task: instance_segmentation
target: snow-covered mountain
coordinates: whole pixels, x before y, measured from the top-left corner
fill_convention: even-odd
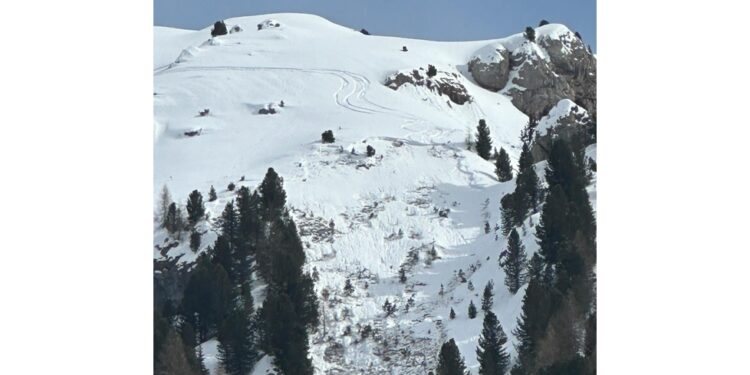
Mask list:
[[[317,292],[327,288],[335,302],[325,308],[326,336],[319,330],[311,336],[311,352],[317,373],[425,374],[435,366],[438,349],[447,338],[454,338],[471,371],[477,373],[476,347],[483,320],[466,317],[470,300],[479,305],[483,286],[492,279],[495,284],[494,310],[511,342],[525,289],[512,296],[503,285],[504,273],[498,265],[498,256],[506,246],[506,238],[495,229],[500,223],[500,198],[515,189],[515,181],[497,182],[494,165],[466,148],[467,135],[475,133],[479,119],[486,119],[496,149],[505,148],[515,166],[530,114],[538,121],[534,155],[540,179],[544,181],[544,137],[554,134],[564,137],[587,131],[596,107],[595,59],[571,30],[557,23],[535,28],[536,43],[529,42],[522,32],[496,41],[440,42],[368,35],[309,14],[274,14],[227,19],[229,34],[211,38],[209,28],[193,31],[156,27],[154,53],[154,193],[157,199],[162,186],[167,186],[175,200],[183,203],[194,188],[206,194],[213,184],[219,199],[205,204],[210,216],[215,218],[235,194],[227,189],[228,183],[256,188],[270,166],[282,176],[290,207],[306,248],[306,271],[318,270]],[[217,237],[207,223],[199,252],[190,251],[185,235],[178,242],[156,224],[154,240],[158,290],[165,274],[187,268]],[[216,373],[216,341],[202,344],[207,366]],[[354,329],[370,324],[376,334],[365,340],[343,334],[347,327]],[[537,250],[533,227],[526,225],[521,236],[529,256]],[[398,313],[385,319],[381,306],[387,299],[398,306]],[[321,132],[332,129],[336,143],[321,144]],[[351,279],[356,289],[350,297],[342,291],[346,279]],[[265,357],[254,373],[264,373],[269,361]],[[399,282],[400,267],[408,269],[406,283]],[[431,262],[425,260],[434,246],[439,258]],[[587,147],[587,154],[596,160],[596,144]],[[365,156],[367,145],[377,150],[374,157]],[[436,76],[427,76],[428,64],[437,68]],[[590,186],[590,195],[595,205],[595,185]],[[454,320],[447,318],[451,308],[458,314]],[[255,303],[263,299],[259,286]],[[260,114],[271,107],[276,113]],[[461,270],[468,282],[458,279]],[[538,223],[538,213],[529,222]]]

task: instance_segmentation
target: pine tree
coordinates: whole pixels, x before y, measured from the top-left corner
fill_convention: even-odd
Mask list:
[[[505,348],[507,341],[507,337],[502,328],[494,313],[488,311],[485,315],[483,323],[483,327],[476,352],[479,366],[479,375],[505,375],[510,363],[510,357]]]
[[[523,300],[523,305],[521,314],[517,320],[517,326],[513,333],[516,337],[518,344],[516,348],[518,355],[518,360],[513,372],[521,374],[534,373],[536,369],[535,360],[539,342],[546,332],[552,308],[550,296],[542,281],[532,277],[527,288]]]
[[[533,158],[531,154],[529,145],[524,142],[521,154],[519,158],[518,173],[517,177],[515,194],[519,194],[515,197],[517,206],[515,210],[516,215],[515,220],[515,225],[521,225],[526,214],[530,210],[535,210],[539,199],[539,180],[534,167]]]
[[[480,119],[477,127],[476,142],[476,148],[477,154],[485,160],[489,160],[491,154],[492,146],[492,141],[490,137],[490,133],[489,128],[486,123],[484,119]]]
[[[454,309],[451,307],[449,315],[449,317],[451,320],[455,319],[456,315]]]
[[[461,357],[459,349],[455,343],[454,339],[451,339],[442,345],[440,350],[437,367],[435,371],[435,375],[462,375],[466,374],[466,369],[463,358]]]
[[[228,316],[223,323],[218,335],[218,339],[219,343],[218,348],[219,358],[226,372],[231,375],[246,375],[252,370],[258,358],[258,354],[255,348],[255,329],[251,314],[247,309],[236,307]]]
[[[539,26],[543,26],[549,24],[549,22],[547,20],[543,19],[542,19],[539,24]]]
[[[209,197],[208,201],[211,202],[215,201],[217,199],[217,195],[215,189],[213,185],[211,185],[208,197]]]
[[[201,194],[198,190],[193,190],[190,194],[186,206],[188,220],[191,225],[195,225],[199,221],[205,216],[205,207],[203,202],[203,198]]]
[[[482,306],[481,305],[482,310],[486,313],[490,311],[493,305],[493,301],[494,293],[493,291],[494,287],[494,282],[491,280],[489,280],[486,285],[483,291]]]
[[[214,26],[211,31],[211,36],[214,37],[227,34],[227,29],[226,24],[222,21],[215,21]]]
[[[333,143],[335,142],[335,138],[333,133],[332,130],[326,130],[321,134],[322,143]]]
[[[368,145],[366,149],[366,155],[369,157],[371,157],[375,155],[376,151],[371,145]]]
[[[350,296],[353,293],[354,289],[354,288],[350,280],[351,279],[346,279],[344,288],[343,288],[345,297],[346,296]]]
[[[535,30],[531,27],[529,26],[525,28],[524,36],[527,40],[531,42],[535,42],[536,38],[535,34]]]
[[[199,250],[201,243],[201,234],[195,230],[192,230],[190,236],[190,248],[193,252],[197,252]]]
[[[212,264],[206,256],[200,256],[186,286],[182,304],[185,316],[193,327],[197,330],[200,338],[206,338],[209,332],[217,328],[231,309],[232,301],[232,288],[226,272],[220,264]]]
[[[505,182],[511,180],[513,177],[512,167],[511,166],[509,157],[506,151],[502,147],[497,155],[496,164],[495,162],[496,170],[496,174],[500,182]]]
[[[304,375],[313,375],[312,361],[309,357],[309,348],[306,325],[301,320],[295,311],[294,303],[287,294],[273,288],[269,292],[259,313],[262,324],[262,339],[264,351],[274,356],[273,364],[282,374],[289,375],[295,374]]]
[[[263,219],[268,222],[271,222],[280,217],[284,209],[286,202],[286,193],[283,188],[283,179],[277,174],[273,168],[269,168],[259,188],[260,196],[260,205]]]
[[[403,284],[407,282],[406,272],[404,267],[401,267],[399,271],[399,282]]]
[[[436,67],[430,64],[428,66],[427,72],[427,76],[430,78],[436,76],[437,72]]]
[[[475,304],[474,306],[473,300],[471,300],[468,309],[468,315],[470,319],[474,319],[475,318],[477,314],[477,310]]]
[[[505,253],[505,259],[499,259],[500,266],[505,270],[505,284],[511,293],[515,294],[526,281],[527,270],[527,262],[526,258],[525,247],[521,242],[520,237],[516,229],[512,229],[508,238],[508,244]]]
[[[159,212],[159,218],[161,221],[162,227],[166,227],[167,218],[170,206],[173,202],[172,201],[171,195],[166,185],[165,184],[162,188],[160,195]]]

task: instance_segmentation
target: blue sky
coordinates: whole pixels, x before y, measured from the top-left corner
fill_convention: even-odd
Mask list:
[[[387,0],[178,0],[154,0],[154,25],[196,29],[203,28],[220,19],[249,15],[284,12],[313,13],[324,17],[336,23],[355,28],[365,28],[373,34],[448,41],[490,39],[504,36],[521,31],[527,25],[536,26],[541,19],[568,25],[572,30],[580,32],[585,42],[596,51],[596,0]]]

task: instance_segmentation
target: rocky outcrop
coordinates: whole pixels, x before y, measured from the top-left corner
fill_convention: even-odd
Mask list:
[[[548,24],[536,29],[537,38],[535,42],[524,40],[522,36],[518,35],[480,49],[468,63],[469,71],[477,84],[487,89],[495,91],[501,90],[511,97],[514,105],[533,119],[539,119],[546,115],[561,99],[569,99],[586,109],[591,117],[596,118],[596,60],[578,37],[563,25]],[[507,60],[509,67],[504,65]]]
[[[474,79],[479,85],[493,91],[498,91],[504,88],[508,81],[510,70],[510,53],[501,43],[487,46],[480,50],[468,64],[468,68]]]
[[[535,134],[531,149],[531,153],[535,162],[541,161],[547,159],[548,153],[551,148],[553,140],[558,139],[564,139],[576,149],[582,149],[586,146],[594,142],[594,124],[593,119],[586,109],[569,99],[562,99],[535,125],[534,134]]]
[[[169,304],[173,307],[177,307],[181,302],[184,294],[184,290],[189,279],[189,273],[183,268],[178,266],[178,259],[169,258],[165,260],[160,260],[154,259],[154,279],[153,283],[154,291],[154,307],[159,311]]]
[[[459,80],[460,76],[455,73],[450,73],[443,71],[437,71],[436,75],[432,77],[428,77],[424,68],[420,68],[419,70],[415,69],[409,72],[399,72],[388,77],[385,82],[386,86],[394,90],[398,90],[403,84],[410,84],[420,87],[424,87],[431,91],[435,92],[439,95],[445,95],[454,103],[461,105],[472,100],[465,87]]]
[[[573,101],[584,107],[592,117],[596,118],[596,59],[588,50],[581,39],[570,33],[564,33],[558,37],[546,36],[539,39],[538,44],[547,51],[551,63],[554,67],[555,72],[566,79],[574,93]]]

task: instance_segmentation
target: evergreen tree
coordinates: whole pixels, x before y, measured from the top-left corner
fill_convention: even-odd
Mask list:
[[[527,271],[527,263],[525,249],[524,245],[522,244],[517,230],[512,229],[509,236],[507,248],[505,252],[506,256],[504,260],[501,258],[499,263],[505,272],[505,284],[510,292],[515,294],[525,282]]]
[[[489,128],[486,123],[484,119],[480,119],[477,127],[476,142],[476,148],[477,154],[485,160],[489,160],[491,154],[492,146],[492,141],[490,137],[490,133]]]
[[[223,323],[218,335],[218,339],[219,343],[218,348],[219,358],[226,372],[231,375],[246,375],[252,370],[258,358],[258,354],[255,348],[255,329],[252,317],[245,308],[235,308],[227,317]]]
[[[405,268],[402,266],[399,271],[399,282],[403,284],[406,283],[407,279],[406,275]]]
[[[351,279],[346,279],[345,285],[343,289],[344,291],[344,295],[349,296],[353,293],[354,289],[354,288],[350,280]]]
[[[502,147],[497,155],[495,166],[496,166],[496,174],[500,182],[505,182],[511,180],[513,177],[512,167],[511,166],[509,157],[506,151]]]
[[[366,154],[369,158],[370,157],[374,156],[376,152],[374,148],[370,145],[368,145],[366,149]]]
[[[286,201],[286,193],[283,188],[283,179],[277,174],[273,168],[269,168],[259,188],[260,196],[261,217],[267,222],[271,222],[281,217]]]
[[[455,319],[456,315],[454,309],[451,307],[450,311],[449,316],[451,320]]]
[[[197,230],[192,230],[190,236],[190,247],[193,252],[197,252],[199,250],[201,243],[201,234],[196,231]]]
[[[214,26],[211,31],[211,36],[214,37],[227,34],[227,28],[224,22],[225,21],[215,21]]]
[[[208,201],[211,202],[215,201],[217,199],[217,195],[215,189],[213,185],[211,185],[208,197],[209,197]]]
[[[517,320],[517,327],[513,332],[519,344],[515,347],[518,354],[518,360],[513,372],[521,374],[532,373],[536,371],[535,359],[539,343],[546,331],[551,313],[552,305],[550,294],[542,281],[532,277],[527,288],[523,300],[523,305],[521,314]]]
[[[226,272],[220,264],[212,264],[206,256],[200,256],[186,286],[182,304],[185,316],[192,326],[196,328],[201,339],[207,337],[208,333],[218,328],[232,307],[232,288]]]
[[[274,356],[273,364],[283,375],[313,375],[312,362],[308,355],[309,347],[306,327],[296,313],[293,302],[287,294],[271,289],[259,313],[262,323],[262,339],[264,350]]]
[[[490,279],[483,290],[483,295],[481,308],[485,313],[490,312],[493,304],[494,291],[493,293],[494,286],[494,282]]]
[[[466,369],[463,358],[461,357],[460,352],[453,338],[442,344],[439,355],[437,367],[435,371],[435,375],[466,375]]]
[[[527,40],[531,42],[535,42],[536,38],[535,34],[535,30],[531,27],[529,26],[525,28],[524,36]]]
[[[203,198],[201,194],[198,190],[193,190],[190,194],[186,206],[188,220],[191,225],[195,225],[199,221],[205,216],[205,207],[203,202]]]
[[[539,24],[540,27],[546,25],[550,23],[547,20],[543,19],[542,19]]]
[[[437,72],[436,67],[430,64],[428,66],[427,72],[427,76],[430,78],[436,76]]]
[[[482,332],[478,342],[478,346],[476,351],[479,367],[479,375],[505,375],[510,363],[510,357],[505,348],[507,341],[507,337],[494,313],[487,311],[484,318]]]
[[[327,130],[323,132],[321,136],[322,140],[322,143],[333,143],[335,142],[335,138],[333,133],[332,130]]]
[[[519,161],[517,180],[517,186],[515,191],[518,195],[516,204],[521,206],[516,209],[517,216],[515,221],[516,225],[520,225],[523,221],[528,210],[536,210],[539,198],[539,180],[533,165],[533,158],[528,144],[524,143],[522,149]]]
[[[471,300],[468,309],[468,315],[470,319],[474,319],[475,318],[477,314],[477,310],[475,304],[474,306],[473,300]]]
[[[166,185],[165,184],[162,188],[160,195],[159,212],[159,218],[161,221],[162,227],[166,228],[167,218],[170,206],[173,202],[172,201],[171,195]]]
[[[544,272],[544,262],[539,254],[540,253],[535,253],[531,259],[528,263],[527,278],[529,280],[534,279],[539,280],[543,280]]]

